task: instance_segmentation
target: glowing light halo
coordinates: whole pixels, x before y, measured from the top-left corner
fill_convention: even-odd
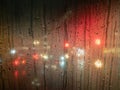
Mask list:
[[[95,42],[96,45],[100,45],[101,44],[101,40],[100,39],[96,39]]]
[[[101,61],[98,59],[98,60],[94,62],[96,63],[94,63],[97,68],[102,68],[102,64],[103,65]]]
[[[16,50],[15,49],[11,49],[10,52],[10,54],[14,55],[15,53],[16,55]]]

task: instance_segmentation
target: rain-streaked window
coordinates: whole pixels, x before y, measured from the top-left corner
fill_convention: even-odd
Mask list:
[[[120,43],[120,7],[120,0],[0,0],[0,90],[120,90]]]

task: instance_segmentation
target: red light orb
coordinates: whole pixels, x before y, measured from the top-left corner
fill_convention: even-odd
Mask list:
[[[19,73],[18,73],[17,69],[14,73],[15,78],[18,78]]]
[[[39,59],[39,55],[37,54],[33,54],[32,56],[34,60],[38,60]]]
[[[17,60],[16,59],[14,63],[16,67],[17,66],[19,65],[19,61]]]
[[[69,43],[65,43],[65,46],[66,48],[69,47]]]
[[[22,60],[22,64],[25,64],[27,62],[24,60]]]

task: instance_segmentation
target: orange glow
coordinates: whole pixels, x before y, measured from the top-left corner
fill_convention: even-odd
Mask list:
[[[69,55],[67,54],[65,54],[65,58],[68,59],[69,57]]]
[[[17,60],[16,59],[14,63],[17,67],[19,65],[19,61]]]
[[[65,43],[65,46],[66,48],[69,47],[69,43]]]
[[[25,64],[27,62],[24,60],[23,59],[22,64]]]
[[[38,60],[39,59],[39,55],[37,54],[33,54],[32,58],[33,56],[33,59]]]
[[[100,39],[96,39],[95,42],[96,45],[100,45],[101,43]]]
[[[98,59],[95,63],[95,65],[97,68],[101,68],[102,66],[102,62],[99,60]]]
[[[39,45],[41,43],[37,40],[34,40],[33,44],[35,45]]]

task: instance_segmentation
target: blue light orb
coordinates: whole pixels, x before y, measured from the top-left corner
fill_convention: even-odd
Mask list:
[[[65,60],[65,58],[66,57],[62,56],[60,58],[61,61]]]
[[[64,61],[60,61],[59,63],[61,68],[64,68],[66,64],[66,62]]]

